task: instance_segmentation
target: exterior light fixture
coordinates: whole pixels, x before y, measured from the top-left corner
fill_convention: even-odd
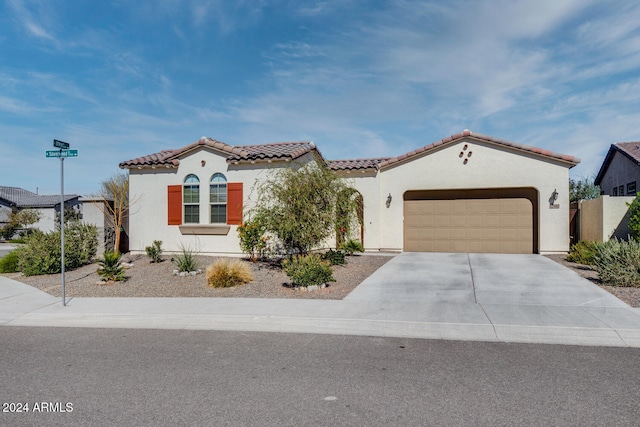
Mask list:
[[[557,200],[559,195],[557,191],[556,190],[558,189],[554,189],[554,191],[551,196],[549,200],[550,204],[553,205]]]
[[[389,208],[392,200],[392,197],[390,193],[389,194],[387,197],[386,202],[386,207]]]

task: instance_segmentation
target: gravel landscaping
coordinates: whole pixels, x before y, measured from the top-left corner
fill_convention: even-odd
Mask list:
[[[88,265],[66,273],[65,293],[67,297],[213,297],[342,299],[346,296],[366,278],[392,258],[392,254],[386,255],[355,255],[347,258],[349,264],[333,267],[335,282],[330,282],[326,288],[308,292],[293,289],[289,279],[278,266],[260,262],[250,263],[255,281],[245,285],[223,289],[211,288],[207,286],[205,272],[192,276],[181,277],[172,275],[176,265],[166,256],[163,262],[154,264],[144,255],[126,255],[122,260],[133,263],[133,267],[126,271],[127,281],[108,285],[97,285],[101,278],[96,274],[97,264]],[[589,266],[568,262],[565,254],[554,254],[547,257],[574,271],[633,307],[640,307],[640,288],[607,286],[599,280],[597,272]],[[2,275],[37,288],[57,297],[61,296],[61,279],[59,274],[26,277],[19,273]],[[198,260],[203,269],[214,261],[215,257],[199,256]]]
[[[364,280],[394,256],[390,255],[356,255],[347,257],[348,264],[333,267],[335,282],[330,282],[326,288],[310,291],[293,289],[287,275],[277,266],[262,262],[250,263],[255,281],[248,284],[231,288],[211,288],[206,283],[206,276],[204,272],[194,276],[174,276],[173,271],[176,267],[167,255],[163,257],[164,261],[160,263],[151,263],[145,255],[125,255],[122,260],[134,264],[126,272],[127,281],[108,285],[96,283],[101,280],[96,272],[97,264],[88,265],[65,273],[65,296],[70,297],[211,297],[280,298],[342,299]],[[24,277],[20,272],[5,276],[37,288],[57,297],[61,296],[61,274]],[[213,257],[199,256],[198,261],[203,270],[217,258]]]
[[[553,254],[545,256],[572,270],[582,277],[589,280],[618,298],[633,307],[640,307],[640,288],[611,286],[604,284],[599,280],[598,274],[592,267],[567,261],[566,258],[567,254]]]

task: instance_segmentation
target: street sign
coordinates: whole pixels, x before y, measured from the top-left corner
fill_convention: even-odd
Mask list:
[[[69,143],[54,139],[53,142],[53,146],[62,149],[69,149],[70,146]]]
[[[46,153],[46,157],[49,158],[55,158],[78,157],[78,150],[66,150],[60,149],[62,150],[47,150]]]

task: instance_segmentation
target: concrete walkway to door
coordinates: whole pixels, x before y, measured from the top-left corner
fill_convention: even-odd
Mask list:
[[[251,298],[69,298],[65,307],[59,299],[22,283],[0,276],[0,326],[25,326],[261,331],[463,340],[640,347],[640,312],[562,266],[540,255],[446,254],[441,253],[402,253],[395,257],[368,278],[343,300],[311,300]]]

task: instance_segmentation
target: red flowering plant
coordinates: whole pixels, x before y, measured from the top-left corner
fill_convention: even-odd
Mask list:
[[[243,252],[249,255],[250,262],[254,262],[263,257],[268,245],[269,236],[266,236],[266,229],[263,222],[258,218],[253,218],[240,224],[237,229],[240,240],[240,245]]]

